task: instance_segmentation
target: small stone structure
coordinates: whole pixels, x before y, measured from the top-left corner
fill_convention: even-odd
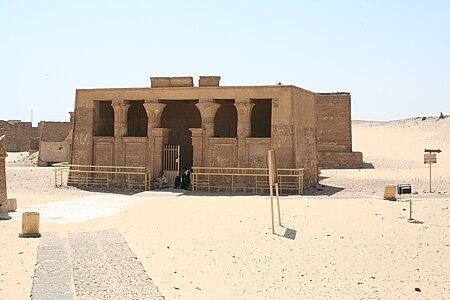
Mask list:
[[[349,155],[353,159],[351,148],[351,128],[349,95],[345,94],[347,101],[334,101],[335,109],[343,113],[338,122],[329,122],[325,115],[318,115],[323,98],[330,101],[325,94],[319,94],[291,85],[247,86],[219,86],[220,76],[200,76],[198,87],[194,86],[192,77],[151,77],[151,88],[80,89],[76,91],[74,130],[71,163],[84,165],[127,166],[145,166],[154,179],[164,166],[163,145],[180,145],[181,151],[179,161],[181,166],[210,167],[267,167],[267,150],[271,149],[277,151],[278,168],[304,168],[304,186],[309,187],[318,183],[318,167],[323,160],[338,161],[337,166],[345,167]],[[341,150],[340,139],[333,148],[332,131],[337,131],[344,144]],[[355,159],[362,165],[362,156],[355,155]],[[333,150],[330,158],[321,154]]]
[[[40,141],[39,142],[39,149],[38,166],[48,166],[53,163],[62,162],[68,162],[70,159],[70,151],[72,143],[72,133],[73,123],[69,122],[55,122],[41,121],[39,124]]]
[[[6,135],[7,151],[14,152],[19,152],[26,151],[30,150],[30,145],[32,129],[32,125],[31,122],[23,122],[19,120],[7,120],[9,121],[0,120],[0,135]]]
[[[317,134],[318,168],[339,169],[362,168],[363,164],[362,152],[352,152],[352,137],[351,114],[351,97],[349,93],[316,93],[316,114]]]
[[[6,148],[7,148],[6,142],[5,135],[1,135],[0,138],[0,220],[7,220],[11,218],[8,213],[9,208],[7,196],[6,175],[5,165],[5,161],[7,154]]]

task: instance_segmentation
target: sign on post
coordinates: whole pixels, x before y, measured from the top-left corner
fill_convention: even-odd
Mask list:
[[[268,150],[268,163],[269,187],[271,206],[271,213],[272,231],[273,235],[275,233],[274,218],[273,195],[273,188],[275,187],[276,196],[277,200],[277,204],[279,224],[281,227],[281,218],[279,198],[278,174],[277,167],[276,157],[276,153],[275,150]]]
[[[437,163],[437,158],[436,154],[432,153],[434,154],[424,154],[424,164],[432,164]]]
[[[439,149],[425,149],[424,152],[429,152],[424,154],[424,164],[429,164],[429,193],[432,193],[431,174],[432,176],[431,169],[431,165],[437,163],[437,157],[436,153],[440,153],[443,152]]]

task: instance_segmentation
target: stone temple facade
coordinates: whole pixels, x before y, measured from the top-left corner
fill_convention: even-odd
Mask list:
[[[202,167],[267,167],[267,150],[271,149],[276,150],[278,166],[282,168],[304,168],[304,187],[312,186],[318,182],[318,169],[320,154],[318,142],[318,133],[322,134],[324,145],[333,131],[319,130],[317,124],[323,118],[317,115],[316,103],[321,96],[313,92],[291,85],[251,86],[219,86],[220,76],[200,76],[198,87],[193,85],[193,77],[151,77],[151,87],[132,88],[82,89],[76,91],[72,152],[71,164],[122,166],[144,166],[155,177],[162,168],[163,160],[162,154],[163,144],[181,145],[180,165]],[[342,139],[342,143],[349,143],[341,152],[351,152],[351,133],[348,129],[350,122],[350,108],[349,104],[341,109],[346,110],[344,117],[339,125],[346,130],[344,135],[350,135]]]

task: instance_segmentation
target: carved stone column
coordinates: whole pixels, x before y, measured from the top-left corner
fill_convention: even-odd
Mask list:
[[[247,138],[251,136],[251,116],[252,110],[255,104],[250,102],[248,100],[244,102],[236,100],[235,106],[237,110],[237,114],[238,118],[237,123],[238,147],[238,167],[251,167],[248,163],[249,159],[248,158],[246,149],[247,147]]]
[[[127,136],[127,118],[128,110],[131,104],[129,104],[122,100],[123,101],[113,101],[112,106],[114,110],[114,165],[119,166],[125,165],[125,158],[123,137]]]
[[[6,177],[5,164],[5,160],[7,156],[7,152],[6,150],[7,148],[5,135],[1,135],[3,136],[0,136],[0,220],[7,220],[11,219],[11,218],[8,213],[8,205],[7,194]]]
[[[210,153],[209,138],[214,137],[214,122],[215,116],[217,111],[220,106],[220,104],[212,102],[212,100],[201,100],[196,105],[200,112],[202,121],[202,128],[204,129],[203,134],[203,143],[202,141],[203,149],[203,166],[210,166]]]
[[[201,115],[202,122],[202,126],[205,130],[205,137],[210,137],[214,136],[214,122],[215,116],[217,111],[220,106],[220,104],[211,102],[202,102],[195,104],[199,110]]]
[[[204,166],[203,163],[203,137],[204,129],[202,128],[189,128],[192,134],[193,157],[193,166],[198,167]]]
[[[151,134],[153,142],[153,150],[151,154],[150,152],[150,157],[152,157],[151,162],[149,173],[152,174],[152,179],[157,177],[162,168],[163,145],[168,143],[170,129],[166,128],[152,128]]]
[[[251,116],[252,110],[255,104],[250,102],[238,102],[233,105],[236,107],[237,111],[238,118],[237,123],[237,134],[239,138],[246,138],[251,136]]]
[[[157,99],[152,101],[147,101],[143,104],[145,109],[147,113],[148,120],[147,127],[148,145],[147,154],[147,170],[152,176],[156,176],[160,170],[161,157],[158,153],[158,143],[160,143],[160,135],[165,133],[161,133],[161,130],[154,131],[154,129],[161,129],[161,117],[164,110],[167,104],[157,102]],[[162,150],[162,144],[161,147],[161,152]],[[157,134],[158,136],[153,135]],[[168,138],[168,131],[167,136]]]
[[[143,104],[145,109],[146,109],[148,120],[148,137],[152,137],[152,128],[156,128],[161,127],[161,117],[164,110],[167,105],[167,104],[155,102],[147,102]]]
[[[114,110],[114,136],[116,137],[120,137],[127,136],[127,115],[130,104],[127,103],[123,101],[116,101],[112,103],[112,106]]]

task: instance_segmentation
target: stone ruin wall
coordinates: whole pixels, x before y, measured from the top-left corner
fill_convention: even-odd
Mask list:
[[[70,158],[70,153],[72,141],[72,133],[73,123],[69,122],[55,122],[41,121],[39,124],[40,141],[39,142],[39,149],[38,166],[47,166],[53,163],[60,162],[68,162]]]
[[[338,169],[355,168],[363,168],[363,163],[362,152],[352,152],[351,104],[351,97],[349,93],[316,93],[316,113],[317,135],[317,143],[319,168],[334,168]]]
[[[13,120],[6,121],[0,120],[0,136],[4,134],[6,139],[7,151],[11,152],[15,152],[30,151],[30,145],[32,129],[32,125],[31,122],[24,122]]]
[[[6,165],[5,160],[7,156],[6,146],[6,138],[4,135],[0,134],[0,220],[7,220],[11,218],[8,214],[9,209],[7,195],[7,190],[6,171],[5,169]]]

